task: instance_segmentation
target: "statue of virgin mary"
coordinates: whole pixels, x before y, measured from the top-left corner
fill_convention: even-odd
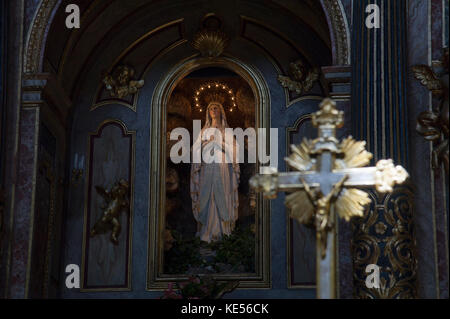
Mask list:
[[[215,154],[215,158],[228,158],[228,160],[215,161],[211,163],[207,163],[202,159],[201,163],[192,163],[191,168],[191,176],[190,183],[193,213],[198,225],[197,231],[197,235],[202,241],[209,242],[218,240],[224,235],[229,235],[233,231],[238,215],[238,208],[239,202],[238,189],[240,174],[239,165],[236,160],[239,156],[235,153],[238,149],[234,137],[230,139],[225,138],[226,131],[225,130],[228,126],[224,109],[220,103],[216,102],[211,102],[208,106],[206,113],[206,122],[197,140],[193,147],[193,152],[200,152],[204,154],[213,150]],[[206,133],[207,129],[215,129],[222,134],[216,134],[208,138]]]

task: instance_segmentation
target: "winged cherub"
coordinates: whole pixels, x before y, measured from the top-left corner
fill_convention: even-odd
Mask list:
[[[289,89],[297,94],[304,94],[308,92],[312,89],[314,84],[319,78],[320,72],[318,68],[313,68],[308,71],[306,67],[302,61],[298,59],[298,61],[291,63],[289,67],[289,76],[283,76],[281,75],[277,78],[282,86]]]
[[[119,218],[121,211],[129,211],[129,200],[128,196],[129,192],[129,183],[122,179],[112,187],[109,191],[100,186],[95,187],[97,191],[105,200],[105,204],[102,208],[102,216],[95,224],[90,233],[91,237],[111,231],[111,235],[110,240],[116,245],[118,245],[118,239],[121,229]]]
[[[111,97],[117,98],[121,99],[129,95],[137,93],[138,89],[142,88],[144,85],[144,80],[136,81],[132,79],[135,73],[134,69],[127,66],[119,66],[112,75],[106,75],[103,80],[103,82],[110,93]]]

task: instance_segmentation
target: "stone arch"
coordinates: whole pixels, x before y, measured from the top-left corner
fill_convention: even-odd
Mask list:
[[[351,36],[347,18],[341,0],[320,0],[323,9],[329,26],[330,35],[332,46],[333,65],[350,65],[350,42]]]
[[[63,0],[41,0],[30,27],[27,37],[25,48],[23,69],[24,73],[38,73],[42,71],[42,64],[45,46],[48,31],[53,21],[54,16],[60,5]]]
[[[25,46],[23,71],[26,73],[38,73],[42,72],[44,51],[47,38],[48,31],[53,21],[53,19],[63,0],[41,0],[28,32]],[[349,28],[343,6],[340,0],[320,0],[323,9],[329,26],[332,45],[333,65],[346,65],[350,64],[350,35]]]

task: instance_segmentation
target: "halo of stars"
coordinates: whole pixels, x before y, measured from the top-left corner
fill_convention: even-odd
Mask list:
[[[233,112],[234,110],[237,106],[236,102],[236,98],[232,89],[230,88],[225,84],[218,82],[211,82],[201,85],[200,88],[195,92],[194,97],[194,104],[196,108],[199,112],[203,112],[203,108],[200,103],[201,98],[202,94],[208,91],[209,90],[220,90],[224,91],[229,98],[231,102],[231,104],[228,108],[229,112]]]

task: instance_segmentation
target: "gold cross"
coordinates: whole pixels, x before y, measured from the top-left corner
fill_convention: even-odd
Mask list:
[[[317,297],[322,298],[336,298],[336,232],[335,228],[336,218],[334,212],[347,221],[356,216],[363,216],[365,205],[370,203],[369,194],[355,187],[362,187],[375,186],[379,193],[392,192],[394,185],[403,183],[409,176],[403,167],[394,165],[392,160],[380,160],[375,167],[366,167],[372,158],[372,154],[366,151],[364,141],[355,141],[351,136],[341,141],[336,140],[336,129],[343,126],[344,113],[336,109],[336,103],[327,97],[320,105],[320,110],[312,115],[312,124],[318,128],[318,137],[313,140],[304,139],[299,146],[291,145],[292,153],[286,160],[289,166],[297,172],[279,173],[276,168],[268,167],[263,167],[263,174],[254,176],[250,181],[250,185],[270,199],[276,198],[278,192],[285,192],[290,193],[286,198],[286,205],[290,210],[291,217],[297,219],[300,223],[312,225],[316,228],[317,248]]]

